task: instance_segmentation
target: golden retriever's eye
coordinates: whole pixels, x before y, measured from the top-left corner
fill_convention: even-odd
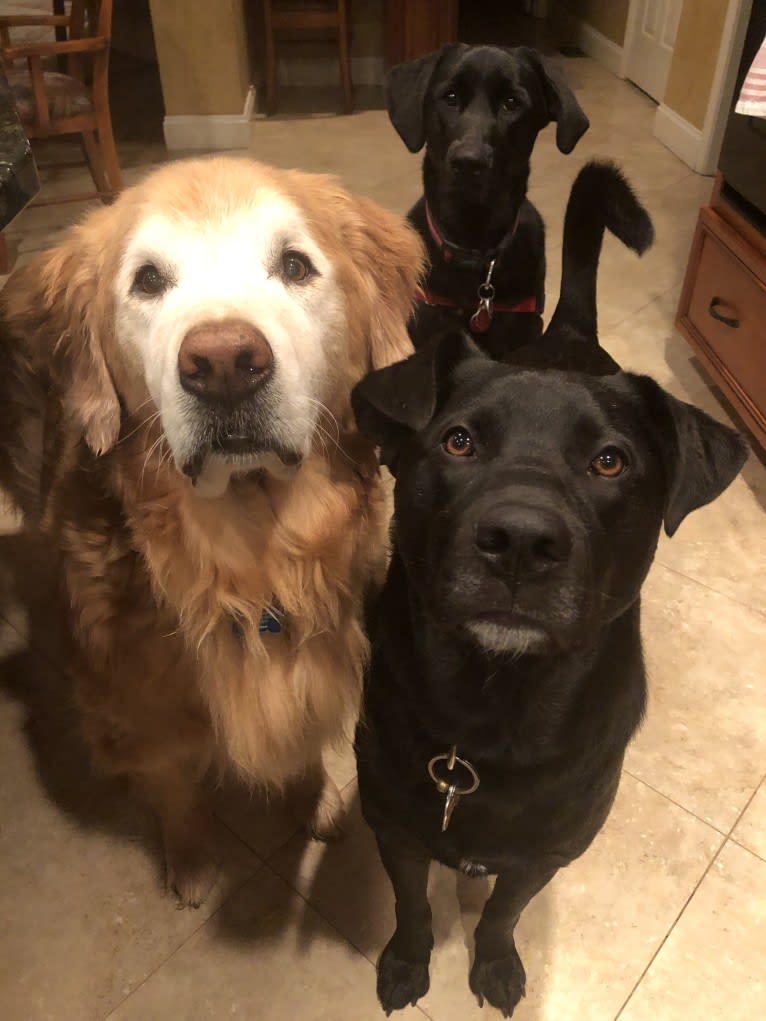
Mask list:
[[[503,100],[502,106],[504,110],[508,111],[512,111],[517,105],[517,101],[515,97],[511,95],[507,95]]]
[[[444,100],[447,105],[454,107],[458,106],[458,97],[456,92],[453,90],[444,95]]]
[[[469,457],[474,455],[474,445],[473,440],[468,431],[463,427],[454,427],[445,434],[442,440],[442,445],[445,451],[452,456],[457,457]]]
[[[141,266],[135,273],[131,289],[133,292],[153,297],[161,294],[169,287],[169,280],[153,263],[148,263]]]
[[[627,457],[620,449],[614,446],[608,446],[601,451],[590,463],[589,470],[596,475],[607,478],[614,478],[620,475],[625,469],[627,465]]]
[[[285,280],[292,283],[301,283],[306,281],[315,271],[310,259],[306,256],[296,251],[288,250],[282,256],[282,273]]]

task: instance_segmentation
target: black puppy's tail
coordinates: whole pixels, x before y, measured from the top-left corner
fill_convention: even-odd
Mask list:
[[[591,161],[582,168],[574,182],[568,202],[564,226],[561,286],[559,300],[547,331],[573,331],[586,341],[597,343],[597,307],[596,303],[597,273],[604,232],[607,228],[628,247],[641,256],[654,241],[654,229],[650,217],[638,200],[626,178],[614,163],[607,161]]]

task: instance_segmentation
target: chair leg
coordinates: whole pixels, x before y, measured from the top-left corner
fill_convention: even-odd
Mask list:
[[[4,234],[0,231],[0,276],[10,272],[10,263],[7,244]]]
[[[108,181],[112,199],[117,193],[122,190],[122,177],[113,135],[110,115],[108,109],[97,117],[97,133],[98,145]]]
[[[272,116],[276,110],[276,65],[275,42],[271,14],[271,0],[264,0],[265,49],[266,77],[266,102],[265,106],[267,115]]]
[[[108,199],[112,192],[109,180],[107,176],[99,146],[93,131],[82,131],[81,137],[86,159],[97,191],[101,193],[102,200]]]
[[[345,0],[338,0],[339,28],[339,56],[340,68],[344,97],[344,111],[348,114],[354,111],[354,98],[350,67],[349,42],[349,35],[346,14],[346,5]]]

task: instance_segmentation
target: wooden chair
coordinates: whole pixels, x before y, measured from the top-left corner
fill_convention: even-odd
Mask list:
[[[323,30],[334,30],[337,34],[341,78],[344,95],[344,111],[350,114],[354,108],[353,88],[350,67],[349,44],[349,31],[346,0],[337,0],[323,5],[317,2],[274,3],[270,0],[264,0],[266,79],[266,112],[270,115],[276,111],[276,37],[278,33]]]
[[[95,191],[35,200],[32,205],[38,206],[99,198],[106,203],[111,202],[122,187],[122,179],[114,141],[109,106],[108,73],[113,0],[72,0],[70,14],[0,16],[0,54],[22,123],[29,138],[35,139],[74,134],[81,136],[86,161],[95,185]],[[48,26],[67,33],[67,39],[14,45],[11,38],[12,29],[30,26]],[[67,74],[45,69],[44,61],[65,58]],[[0,273],[7,272],[7,253],[4,240],[0,234]]]

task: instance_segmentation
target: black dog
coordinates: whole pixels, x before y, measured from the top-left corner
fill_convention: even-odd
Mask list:
[[[378,996],[386,1013],[414,1002],[427,991],[432,934],[426,883],[431,858],[470,875],[498,874],[479,923],[469,987],[508,1017],[525,991],[525,973],[512,935],[522,909],[556,872],[584,852],[603,825],[616,794],[625,748],[643,716],[646,686],[639,629],[639,592],[651,564],[662,522],[671,536],[688,513],[716,498],[735,477],[747,453],[738,434],[666,393],[648,377],[521,370],[491,361],[462,334],[449,334],[436,346],[368,377],[355,389],[354,406],[361,430],[377,442],[396,477],[393,558],[375,613],[373,652],[356,741],[361,809],[374,833],[396,897],[396,930],[378,962]]]
[[[471,331],[484,350],[498,358],[510,348],[530,341],[541,335],[545,272],[544,227],[538,212],[526,198],[531,153],[539,130],[555,120],[558,149],[569,154],[588,127],[588,121],[558,68],[532,49],[453,44],[422,58],[393,67],[386,78],[386,98],[390,120],[411,152],[426,148],[423,166],[424,195],[408,215],[426,242],[431,265],[410,330],[415,346],[457,321]]]

